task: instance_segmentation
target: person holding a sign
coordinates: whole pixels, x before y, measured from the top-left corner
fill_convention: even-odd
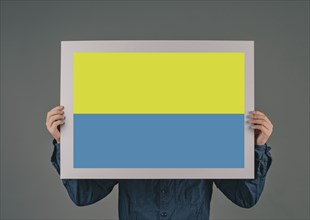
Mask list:
[[[259,111],[255,111],[250,114],[250,124],[255,133],[255,165],[255,179],[149,179],[145,180],[141,179],[130,180],[124,179],[61,179],[71,199],[78,206],[84,206],[92,204],[106,197],[117,183],[119,186],[119,219],[174,219],[178,220],[183,219],[209,219],[213,183],[223,192],[225,196],[238,206],[245,208],[249,208],[255,205],[258,201],[263,191],[267,173],[270,167],[272,160],[270,152],[270,147],[267,142],[273,131],[273,126],[271,122],[265,114]],[[64,106],[56,106],[47,113],[46,124],[48,130],[53,137],[54,150],[51,159],[53,165],[60,175],[60,126],[65,123]],[[104,155],[102,159],[108,155]]]

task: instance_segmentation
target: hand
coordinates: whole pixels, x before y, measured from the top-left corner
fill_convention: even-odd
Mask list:
[[[265,114],[259,111],[254,111],[250,116],[251,120],[250,121],[251,124],[254,124],[250,127],[256,130],[254,130],[255,134],[255,144],[258,145],[264,145],[267,141],[271,135],[273,131],[273,125]]]
[[[65,108],[62,106],[57,106],[51,110],[47,113],[46,124],[48,130],[58,143],[60,143],[60,125],[64,124],[65,122],[64,120],[65,118],[63,109]]]

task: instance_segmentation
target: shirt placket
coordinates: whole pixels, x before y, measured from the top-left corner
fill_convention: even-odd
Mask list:
[[[169,193],[170,195],[169,188],[169,180],[160,180],[160,186],[159,190],[160,198],[160,211],[159,216],[160,214],[160,219],[164,219],[162,220],[168,219],[169,213],[168,206],[170,205],[168,204],[169,198]]]

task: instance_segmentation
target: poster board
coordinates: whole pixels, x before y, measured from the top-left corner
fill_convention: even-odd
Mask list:
[[[254,41],[168,40],[107,40],[103,41],[61,41],[61,103],[64,107],[66,122],[61,128],[61,178],[122,179],[191,179],[254,178],[254,133],[246,122],[247,115],[254,110]]]

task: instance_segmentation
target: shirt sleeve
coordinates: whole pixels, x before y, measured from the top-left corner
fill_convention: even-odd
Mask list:
[[[61,179],[63,184],[67,191],[71,200],[78,206],[84,206],[92,204],[102,199],[108,195],[113,189],[116,184],[118,184],[118,180],[110,179]],[[60,175],[60,143],[59,145],[55,139],[52,141],[54,148],[51,158],[52,165],[54,166],[58,174]]]
[[[263,191],[265,183],[267,173],[270,167],[272,162],[272,158],[270,153],[271,147],[266,144],[264,145],[255,145],[255,179],[222,179],[214,180],[215,185],[222,191],[227,198],[240,207],[249,208],[255,205],[258,201]]]

